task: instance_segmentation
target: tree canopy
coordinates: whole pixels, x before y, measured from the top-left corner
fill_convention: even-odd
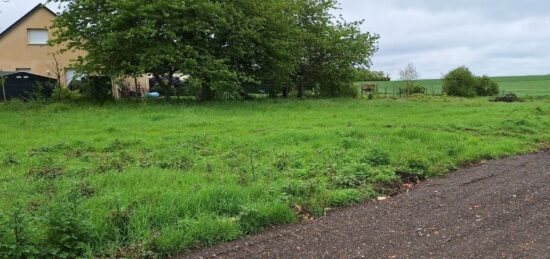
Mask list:
[[[245,87],[249,89],[266,89],[271,95],[288,94],[291,89],[296,89],[299,97],[303,96],[306,90],[315,90],[319,95],[330,96],[349,94],[358,67],[368,67],[372,56],[377,49],[378,36],[358,29],[362,22],[348,23],[330,14],[337,4],[335,0],[264,0],[260,1],[238,0],[163,0],[136,1],[129,0],[51,0],[65,4],[66,8],[56,19],[53,26],[55,38],[52,43],[64,45],[68,49],[85,50],[89,54],[77,61],[76,68],[85,73],[108,75],[114,77],[131,75],[152,74],[157,78],[170,77],[177,72],[190,76],[185,86],[192,89],[202,99],[210,99],[218,97],[238,97]]]
[[[453,70],[446,75],[443,79],[443,92],[448,95],[453,96],[467,97],[484,96],[493,96],[499,93],[499,84],[487,76],[478,77],[473,74],[467,67],[463,66]]]

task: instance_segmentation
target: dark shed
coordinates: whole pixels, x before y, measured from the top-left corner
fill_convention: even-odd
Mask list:
[[[0,81],[0,101],[13,99],[16,98],[28,99],[32,93],[38,89],[41,89],[43,95],[47,96],[51,96],[52,89],[56,82],[56,80],[54,79],[33,74],[26,72],[12,72],[0,71],[0,79],[1,77],[3,82],[4,80],[3,89]],[[39,85],[42,87],[37,87]]]

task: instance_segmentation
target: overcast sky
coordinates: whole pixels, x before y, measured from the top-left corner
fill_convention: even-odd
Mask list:
[[[349,21],[366,19],[363,30],[381,34],[380,49],[373,59],[373,69],[386,71],[397,79],[399,69],[411,62],[416,65],[422,78],[437,78],[457,66],[466,65],[476,74],[487,74],[492,76],[507,75],[550,74],[550,0],[379,0],[340,0],[342,10],[338,11]],[[4,29],[38,3],[45,1],[35,0],[11,0],[7,3],[0,1],[0,30]],[[58,10],[54,4],[51,9]]]

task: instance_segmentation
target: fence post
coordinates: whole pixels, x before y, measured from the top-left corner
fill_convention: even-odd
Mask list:
[[[7,99],[5,91],[5,78],[2,76],[0,76],[0,82],[2,89],[2,94],[4,103],[5,101],[6,103]]]

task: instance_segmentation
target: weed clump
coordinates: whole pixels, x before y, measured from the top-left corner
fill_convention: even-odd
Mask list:
[[[354,189],[344,189],[342,190],[335,190],[330,193],[330,206],[335,207],[345,206],[355,204],[361,201],[361,194],[358,190]]]
[[[373,166],[382,166],[389,165],[390,163],[390,155],[388,152],[381,149],[372,149],[368,154],[368,155],[364,157],[361,161],[362,162],[368,163]]]
[[[92,234],[91,229],[77,209],[78,205],[71,203],[56,203],[47,208],[46,213],[38,217],[33,217],[27,212],[20,208],[14,209],[12,213],[7,216],[0,214],[0,257],[5,258],[81,258],[90,256],[90,245],[92,242]],[[40,225],[44,227],[44,231],[40,231],[35,227]]]
[[[16,156],[12,153],[9,153],[5,155],[3,161],[2,161],[4,166],[12,166],[19,165],[20,163]]]
[[[27,172],[27,176],[37,179],[55,179],[62,176],[64,174],[64,170],[62,167],[50,166],[46,166],[44,167],[34,168],[30,170]]]
[[[246,234],[256,233],[266,228],[274,225],[290,223],[294,221],[296,217],[294,213],[289,209],[288,205],[282,203],[278,203],[270,203],[248,207],[243,207],[239,216],[238,224],[241,231]]]
[[[395,173],[400,177],[402,182],[409,183],[414,183],[425,180],[428,176],[428,164],[425,160],[419,159],[409,159],[405,164],[398,167]]]

